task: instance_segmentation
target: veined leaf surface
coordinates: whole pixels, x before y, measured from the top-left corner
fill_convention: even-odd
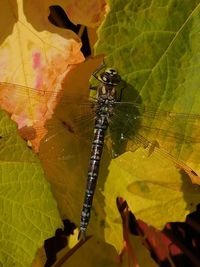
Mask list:
[[[24,267],[30,266],[35,256],[36,251],[43,245],[44,240],[54,235],[55,231],[58,227],[62,227],[62,223],[57,209],[57,205],[53,197],[50,186],[46,180],[40,163],[37,157],[27,145],[25,141],[20,138],[17,134],[17,127],[10,119],[7,114],[1,111],[0,116],[0,130],[1,134],[0,147],[0,198],[0,205],[1,209],[0,216],[1,221],[0,226],[1,237],[0,244],[0,265],[7,267],[13,266]]]

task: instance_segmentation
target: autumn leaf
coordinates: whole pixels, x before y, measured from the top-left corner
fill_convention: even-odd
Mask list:
[[[140,218],[157,227],[162,228],[165,223],[169,221],[184,220],[185,215],[193,210],[198,201],[199,189],[193,186],[187,176],[178,168],[186,165],[178,166],[176,160],[181,160],[198,173],[199,143],[198,134],[199,118],[191,115],[199,113],[198,94],[199,77],[198,72],[198,51],[199,37],[198,33],[199,17],[199,2],[175,1],[149,4],[149,1],[109,1],[110,11],[99,31],[99,39],[96,48],[97,53],[106,54],[106,62],[108,66],[116,67],[123,79],[128,85],[128,89],[123,91],[123,101],[138,101],[140,107],[151,107],[146,111],[153,111],[152,115],[141,117],[141,122],[136,128],[136,133],[152,141],[156,140],[160,147],[169,152],[175,157],[174,161],[153,149],[147,156],[145,147],[136,149],[132,145],[132,150],[111,161],[111,152],[105,148],[103,155],[97,190],[95,194],[88,234],[91,234],[114,246],[118,253],[123,245],[122,224],[116,206],[116,198],[120,196],[127,200],[131,210]],[[49,128],[49,132],[42,145],[40,154],[48,179],[51,183],[54,195],[58,201],[58,205],[62,218],[69,218],[79,225],[90,152],[90,139],[93,128],[93,122],[91,116],[87,116],[88,101],[83,97],[83,102],[77,102],[74,106],[76,92],[82,97],[81,93],[85,94],[90,74],[101,61],[99,57],[96,63],[86,62],[76,73],[73,69],[66,78],[72,79],[71,83],[66,82],[69,93],[73,95],[73,101],[67,101],[67,97],[63,99],[63,104],[69,103],[65,108],[61,103],[61,111],[56,112],[57,119],[53,119]],[[35,62],[28,57],[22,58],[14,68],[4,68],[11,76],[7,79],[2,81],[26,85],[46,91],[53,91],[53,104],[61,83],[73,64],[77,64],[83,60],[80,50],[80,42],[76,35],[68,31],[57,29],[50,27],[50,33],[59,30],[59,38],[51,35],[50,39],[57,41],[52,45],[44,41],[49,32],[34,30],[29,22],[25,32],[40,38],[36,47],[51,48],[49,53],[40,53],[44,56],[53,55],[53,59],[44,57],[41,62],[47,63],[41,66],[38,72],[29,71],[18,76],[27,78],[28,84],[13,79],[13,74],[18,70],[18,66],[23,66],[22,62]],[[38,107],[38,103],[45,98],[39,94],[38,98],[24,100],[29,104],[28,108]],[[167,119],[163,116],[156,116],[158,109],[169,111]],[[69,39],[72,54],[66,53],[65,38]],[[61,43],[61,54],[54,52],[55,47]],[[41,68],[45,79],[37,79],[41,74]],[[186,115],[176,117],[174,111]],[[19,19],[20,25],[24,25],[23,19]],[[99,5],[100,9],[104,11],[104,5]],[[46,112],[43,108],[42,119]],[[77,21],[77,16],[71,20]],[[145,110],[139,108],[139,113]]]
[[[38,139],[35,145],[38,146],[38,143],[45,134],[41,132],[41,128],[44,124],[52,115],[55,107],[62,93],[62,82],[73,68],[84,60],[84,56],[80,50],[82,45],[79,37],[72,31],[56,27],[48,20],[49,10],[49,6],[54,4],[52,1],[46,1],[42,3],[38,1],[32,2],[24,2],[20,0],[15,3],[13,2],[2,1],[1,29],[4,29],[1,39],[0,60],[1,67],[0,76],[0,95],[1,107],[13,115],[12,117],[18,124],[19,128],[26,126],[24,125],[32,126],[36,129],[39,128]],[[96,20],[90,9],[93,1],[86,5],[84,1],[75,2],[70,0],[67,4],[64,0],[60,2],[76,23],[81,23],[87,12],[87,23],[91,25],[96,25],[103,14],[104,6],[100,1],[95,10]],[[79,10],[80,6],[84,6],[84,12],[81,19],[79,15]],[[15,84],[33,88],[35,90],[29,90],[25,88],[20,88]],[[6,20],[6,28],[4,25]],[[37,16],[32,15],[37,13]]]
[[[157,228],[162,229],[167,222],[176,221],[183,221],[188,213],[195,210],[195,206],[199,203],[199,186],[192,184],[188,176],[173,166],[171,162],[165,158],[159,158],[158,155],[149,157],[145,157],[144,149],[140,148],[134,153],[128,152],[112,161],[108,169],[109,173],[107,176],[104,186],[104,211],[106,215],[104,225],[105,236],[108,243],[116,244],[115,245],[119,251],[121,244],[120,246],[119,232],[122,235],[121,223],[119,213],[115,207],[116,197],[119,196],[123,197],[127,202],[131,211],[135,214],[136,218],[141,219]]]
[[[118,256],[115,250],[112,246],[107,244],[101,240],[99,240],[95,238],[89,238],[88,240],[76,249],[76,247],[74,247],[73,251],[71,251],[67,248],[63,249],[58,255],[58,260],[56,264],[55,262],[55,266],[59,266],[58,262],[62,262],[62,266],[77,266],[81,264],[81,265],[86,266],[108,266],[113,267],[118,266],[117,258]],[[92,257],[91,254],[91,248],[93,248],[92,251]]]

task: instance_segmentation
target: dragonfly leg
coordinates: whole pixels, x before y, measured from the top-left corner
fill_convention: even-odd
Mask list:
[[[92,76],[98,80],[99,80],[98,76],[97,75],[98,72],[106,67],[104,60],[103,61],[99,67],[93,72]]]
[[[121,88],[119,97],[118,97],[117,101],[120,102],[121,102],[122,97],[124,88]]]
[[[125,84],[124,85],[120,90],[120,94],[117,100],[119,102],[121,102],[124,89],[126,88],[126,82],[125,81],[121,81]]]
[[[89,90],[97,90],[97,86],[90,85],[89,88]]]

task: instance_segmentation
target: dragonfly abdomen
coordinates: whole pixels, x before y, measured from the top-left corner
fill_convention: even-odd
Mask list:
[[[87,187],[86,186],[85,197],[83,207],[81,215],[80,232],[79,236],[81,233],[83,237],[84,239],[85,237],[85,233],[89,222],[92,204],[94,194],[97,182],[100,164],[101,157],[103,148],[104,142],[105,131],[107,130],[108,124],[106,117],[107,116],[98,116],[96,119],[95,123],[93,140],[92,145],[90,161],[88,172]]]
[[[120,82],[121,78],[114,69],[108,69],[99,76],[96,76],[97,72],[103,67],[101,67],[93,73],[94,77],[100,82],[100,85],[96,88],[97,92],[97,100],[94,106],[96,115],[93,140],[89,166],[87,183],[84,202],[82,211],[81,216],[80,230],[78,238],[79,240],[81,236],[84,240],[86,237],[86,230],[89,222],[93,198],[97,182],[101,158],[104,142],[105,131],[106,131],[108,127],[108,123],[111,117],[114,115],[113,110],[114,105],[116,101],[117,95],[115,88]]]

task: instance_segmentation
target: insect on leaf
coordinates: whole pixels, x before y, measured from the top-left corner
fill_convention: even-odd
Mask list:
[[[155,2],[139,1],[109,1],[110,11],[107,16],[99,31],[99,39],[96,45],[96,53],[106,53],[106,65],[116,68],[127,85],[123,90],[122,101],[133,103],[138,110],[136,117],[141,118],[138,125],[131,123],[136,142],[130,151],[115,159],[110,165],[106,175],[106,165],[102,167],[107,178],[104,182],[103,191],[105,207],[104,211],[106,215],[104,222],[106,240],[119,249],[120,245],[121,227],[118,219],[119,215],[115,208],[115,199],[120,196],[127,200],[129,206],[136,216],[157,227],[162,228],[167,221],[183,221],[186,215],[194,209],[199,200],[199,189],[191,184],[186,174],[188,166],[196,172],[196,183],[198,184],[200,149],[199,134],[200,122],[199,118],[200,110],[200,100],[199,87],[200,83],[199,68],[200,63],[199,58],[199,21],[200,8],[199,1],[192,1],[188,5],[188,1],[165,1]],[[152,144],[156,143],[161,150],[153,149],[146,152],[149,140]],[[121,120],[121,129],[130,121],[128,116]],[[186,165],[176,164],[176,160],[184,161]],[[172,156],[167,157],[161,151],[165,151]]]

